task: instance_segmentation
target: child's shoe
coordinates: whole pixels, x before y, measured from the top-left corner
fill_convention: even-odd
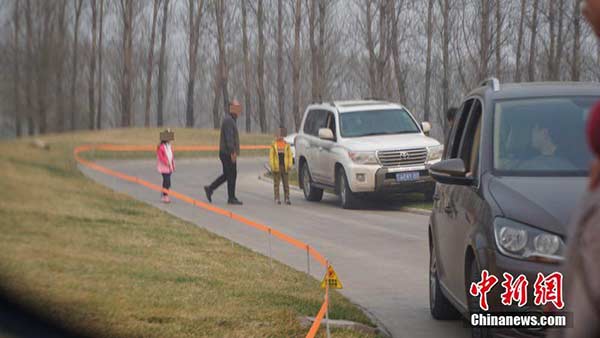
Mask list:
[[[286,206],[287,205],[291,205],[291,202],[289,198],[288,197],[285,201]]]
[[[275,199],[275,203],[279,205],[281,205],[281,203],[280,199]]]
[[[171,203],[171,201],[168,195],[165,195],[165,203]]]

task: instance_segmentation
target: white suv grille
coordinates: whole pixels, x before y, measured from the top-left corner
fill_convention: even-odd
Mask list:
[[[384,167],[411,166],[422,165],[426,162],[427,156],[427,148],[417,148],[419,149],[400,150],[378,151],[377,155],[380,162]]]

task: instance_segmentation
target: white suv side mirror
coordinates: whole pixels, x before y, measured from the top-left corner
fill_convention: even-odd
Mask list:
[[[318,135],[320,139],[329,140],[334,140],[334,136],[332,130],[328,128],[320,128],[318,131]]]
[[[428,122],[425,121],[421,123],[422,128],[423,132],[423,133],[428,134],[430,132],[431,128],[431,124]]]

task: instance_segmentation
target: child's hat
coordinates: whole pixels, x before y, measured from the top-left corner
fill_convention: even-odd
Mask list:
[[[168,128],[161,132],[160,133],[160,141],[162,142],[173,141],[174,139],[174,132],[169,128]]]

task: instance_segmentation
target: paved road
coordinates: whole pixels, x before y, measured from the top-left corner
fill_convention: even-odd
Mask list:
[[[273,202],[272,184],[258,179],[263,169],[264,159],[242,158],[239,163],[238,188],[238,197],[244,202],[243,206],[229,207],[226,203],[226,190],[224,185],[214,194],[213,201],[217,206],[225,208],[282,231],[314,246],[331,261],[344,285],[342,293],[355,303],[363,307],[394,337],[469,337],[469,332],[460,321],[443,322],[434,320],[430,317],[428,305],[428,278],[427,217],[397,211],[398,205],[391,204],[383,206],[368,205],[366,210],[344,210],[338,207],[336,196],[326,194],[321,203],[306,202],[300,191],[292,191],[292,206],[276,206]],[[158,194],[140,186],[82,168],[85,174],[99,182],[173,214],[261,253],[268,253],[268,240],[266,235],[234,221],[177,201],[169,205],[160,204]],[[177,171],[172,178],[173,184],[172,189],[201,200],[205,199],[202,187],[216,177],[220,171],[220,162],[212,159],[191,160],[183,159],[178,161]],[[155,161],[142,160],[130,161],[105,161],[100,164],[160,185],[160,177],[155,171]],[[272,240],[272,253],[276,259],[301,271],[306,271],[306,256],[289,245]],[[315,278],[322,278],[324,270],[313,261],[311,273]]]

